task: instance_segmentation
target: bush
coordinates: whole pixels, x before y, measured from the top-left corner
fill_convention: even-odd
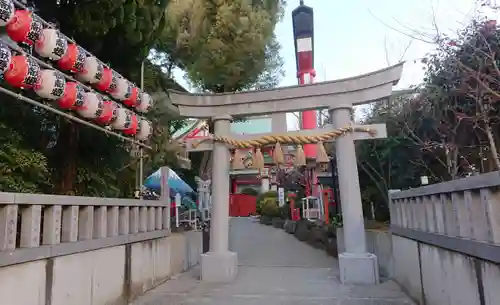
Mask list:
[[[256,190],[252,188],[246,188],[242,189],[240,193],[243,194],[255,196],[258,196],[259,194],[260,193]]]
[[[260,194],[256,199],[256,210],[258,214],[262,215],[262,208],[265,200],[267,200],[267,198],[273,198],[277,203],[278,199],[278,193],[275,191],[268,191],[268,192]]]
[[[279,218],[280,216],[280,212],[277,199],[275,198],[269,197],[271,198],[265,198],[262,203],[261,214],[262,215],[268,216],[272,218]]]
[[[281,219],[288,220],[286,219],[291,219],[290,216],[290,207],[289,203],[285,203],[283,206],[279,207],[279,211]]]

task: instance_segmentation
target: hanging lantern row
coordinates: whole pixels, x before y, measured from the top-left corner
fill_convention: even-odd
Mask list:
[[[69,42],[63,34],[56,29],[50,28],[44,28],[42,21],[31,12],[25,9],[16,10],[11,0],[0,0],[0,26],[5,26],[8,36],[17,43],[23,43],[34,47],[35,52],[41,57],[54,61],[61,70],[75,74],[76,78],[82,82],[87,83],[99,91],[108,94],[128,107],[132,108],[139,112],[144,113],[148,112],[152,106],[152,99],[149,94],[142,92],[139,88],[110,68],[104,65],[95,56],[87,56],[87,52],[77,44]]]
[[[49,69],[42,69],[34,59],[25,55],[17,55],[13,56],[10,49],[4,45],[0,45],[0,72],[6,82],[14,88],[31,89],[40,97],[48,100],[55,101],[58,107],[62,109],[75,111],[81,117],[95,121],[101,125],[109,126],[116,130],[121,131],[124,135],[134,136],[141,141],[147,140],[150,136],[152,132],[152,124],[147,120],[139,116],[130,110],[124,107],[100,94],[87,91],[79,83],[67,81],[65,77],[60,72]]]
[[[128,109],[116,103],[109,98],[97,93],[85,91],[82,85],[76,82],[67,81],[63,74],[57,71],[49,69],[43,70],[33,58],[25,55],[13,55],[10,48],[0,44],[0,72],[8,84],[15,88],[31,89],[42,98],[55,101],[60,109],[72,110],[84,118],[94,120],[99,124],[109,126],[141,141],[148,139],[152,132],[152,124]],[[0,26],[6,25],[8,34],[14,41],[35,44],[35,50],[41,56],[58,61],[59,68],[78,73],[76,78],[94,84],[97,89],[107,92],[128,106],[134,106],[139,111],[147,111],[151,106],[151,98],[134,87],[120,76],[109,69],[102,66],[95,57],[87,57],[84,50],[75,45],[76,52],[71,53],[66,40],[58,39],[63,37],[58,31],[51,29],[42,29],[41,22],[33,18],[30,12],[25,10],[14,11],[14,7],[11,1],[5,0],[0,0]],[[28,20],[29,28],[25,29],[26,20]]]

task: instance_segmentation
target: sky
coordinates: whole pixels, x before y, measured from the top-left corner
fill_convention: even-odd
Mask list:
[[[418,61],[434,49],[433,45],[411,36],[425,37],[434,34],[433,20],[440,32],[452,35],[469,22],[477,10],[474,0],[353,0],[346,1],[328,0],[304,0],[306,5],[313,7],[314,13],[315,44],[314,49],[316,76],[315,82],[339,79],[378,70],[397,63],[402,59],[406,62],[401,80],[396,88],[406,88],[420,83],[425,72]],[[282,47],[281,54],[285,62],[284,68],[286,72],[280,86],[297,85],[294,44],[291,15],[293,9],[298,6],[300,0],[289,0],[283,20],[277,25],[276,34]],[[287,114],[288,129],[293,130],[298,128],[298,119],[292,114]],[[177,81],[186,88],[189,88],[182,71],[178,70],[173,73]]]

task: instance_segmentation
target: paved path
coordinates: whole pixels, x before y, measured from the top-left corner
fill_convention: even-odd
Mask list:
[[[229,284],[209,284],[198,281],[198,270],[193,270],[167,282],[140,298],[134,305],[298,305],[411,305],[413,304],[394,282],[388,281],[376,286],[359,286],[341,285],[338,279],[337,260],[326,255],[323,251],[317,250],[303,243],[281,230],[259,224],[245,218],[232,218],[231,223],[230,248],[237,252],[240,266],[236,280]]]

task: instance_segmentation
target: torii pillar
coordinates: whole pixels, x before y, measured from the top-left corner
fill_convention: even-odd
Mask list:
[[[346,133],[345,135],[337,138],[335,143],[340,196],[342,206],[345,252],[338,255],[340,274],[340,279],[342,283],[356,283],[377,284],[379,280],[378,261],[376,255],[367,252],[366,245],[366,239],[358,172],[357,163],[353,133]],[[339,128],[351,125],[352,105],[346,104],[344,105],[338,105],[329,109],[330,117],[334,128]]]

